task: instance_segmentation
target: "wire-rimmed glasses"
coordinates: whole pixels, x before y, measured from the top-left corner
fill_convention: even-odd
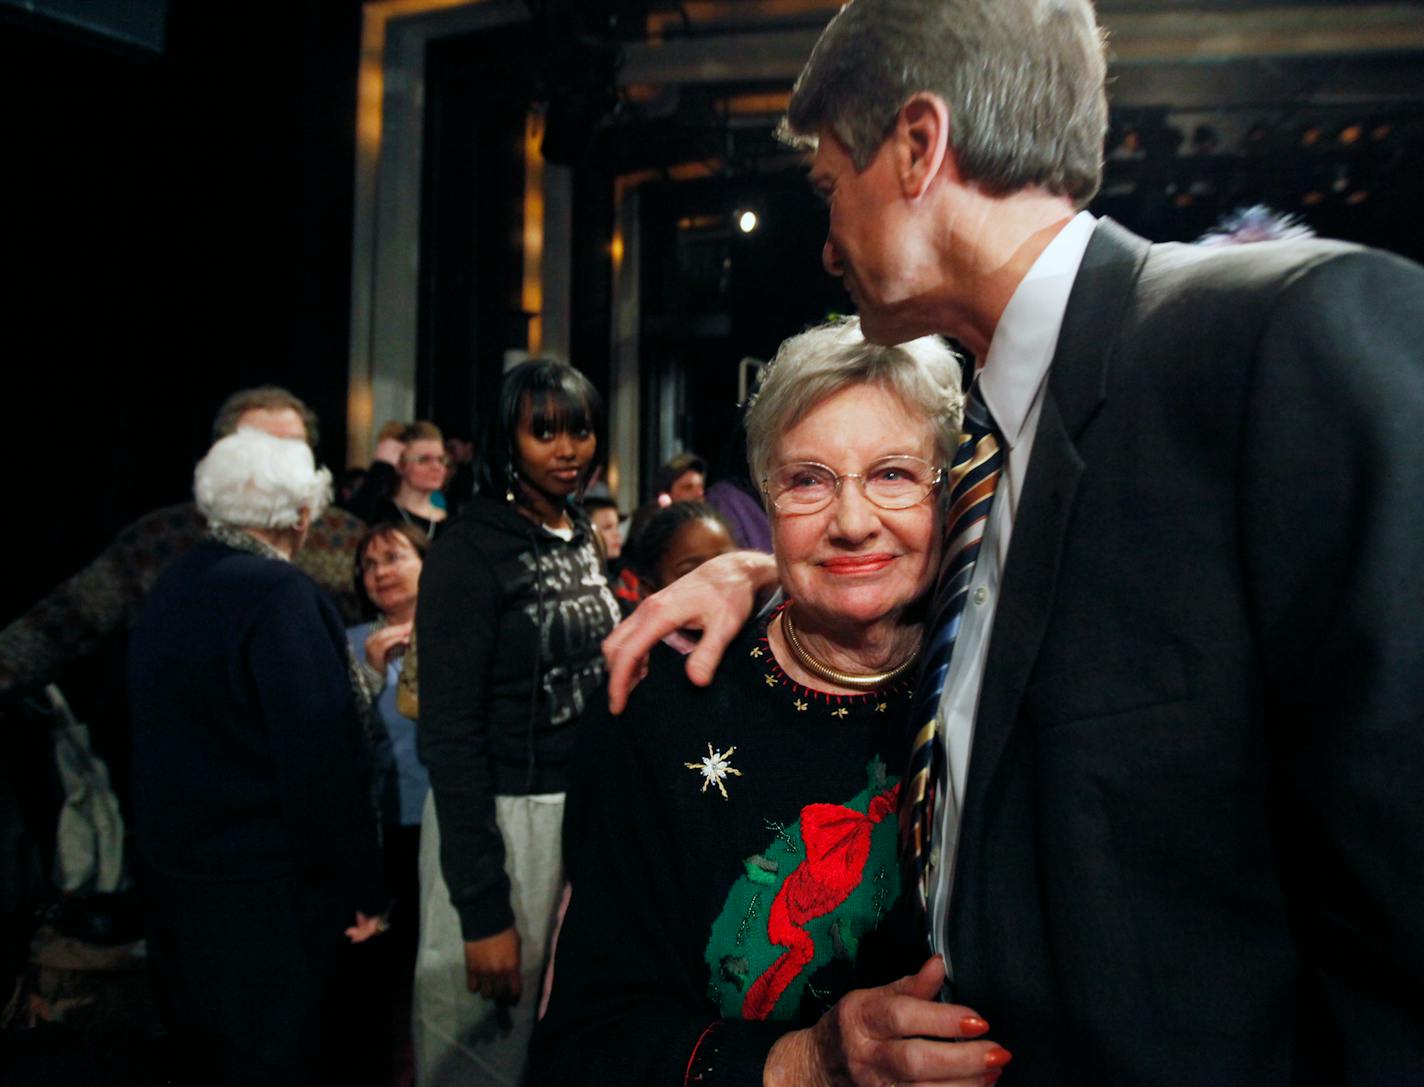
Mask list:
[[[943,481],[944,470],[914,456],[890,456],[876,461],[860,473],[837,473],[827,466],[814,462],[794,462],[775,467],[762,483],[762,490],[778,513],[795,515],[816,513],[828,506],[839,494],[843,480],[855,479],[866,499],[881,509],[890,510],[907,509],[925,500]]]

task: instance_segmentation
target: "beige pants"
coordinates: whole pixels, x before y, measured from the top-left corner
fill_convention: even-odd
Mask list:
[[[496,819],[505,848],[505,868],[511,883],[511,904],[521,941],[523,996],[512,1009],[468,991],[459,922],[440,871],[438,830],[433,797],[427,797],[423,815],[419,859],[420,883],[420,943],[416,961],[412,1021],[418,1087],[517,1087],[521,1083],[540,993],[549,941],[559,901],[562,879],[561,836],[564,794],[495,797]]]

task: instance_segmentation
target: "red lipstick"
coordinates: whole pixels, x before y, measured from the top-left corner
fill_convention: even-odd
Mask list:
[[[880,571],[892,562],[895,556],[887,553],[873,553],[861,555],[840,556],[823,560],[820,564],[822,568],[833,574],[848,576],[868,574]]]

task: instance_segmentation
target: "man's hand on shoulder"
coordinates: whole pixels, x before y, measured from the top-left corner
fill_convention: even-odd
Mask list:
[[[752,613],[757,592],[775,583],[777,574],[773,557],[758,551],[737,551],[714,558],[642,602],[630,617],[622,622],[602,644],[609,675],[609,708],[614,715],[622,712],[633,688],[646,672],[647,658],[654,644],[679,629],[701,629],[702,637],[685,662],[689,680],[701,686],[709,685],[725,649]]]

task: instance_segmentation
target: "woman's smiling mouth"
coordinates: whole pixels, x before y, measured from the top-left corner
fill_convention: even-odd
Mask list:
[[[845,576],[874,573],[883,569],[893,561],[895,556],[888,553],[870,553],[870,554],[847,556],[839,556],[821,561],[820,566],[830,573]]]

